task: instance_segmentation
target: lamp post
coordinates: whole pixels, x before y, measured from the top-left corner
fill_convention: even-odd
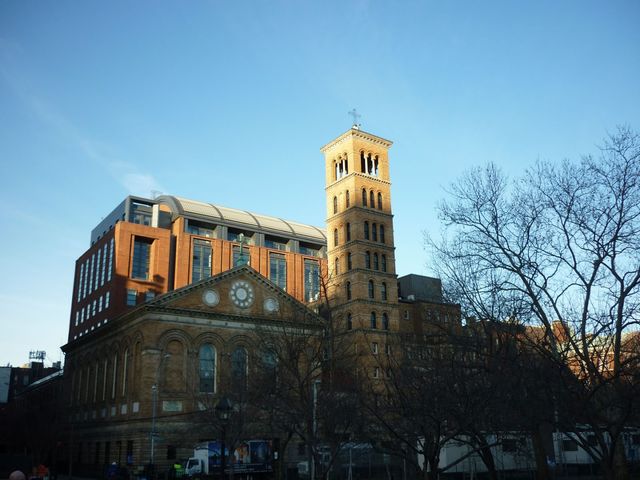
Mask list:
[[[321,383],[321,380],[314,380],[312,385],[313,393],[312,416],[312,435],[313,439],[311,456],[310,475],[310,480],[315,480],[316,476],[316,466],[315,462],[316,460],[314,452],[318,445],[316,441],[317,423],[317,414],[318,392],[318,388]]]
[[[220,422],[222,429],[221,444],[220,448],[221,454],[221,467],[220,480],[224,480],[225,470],[226,465],[225,446],[226,426],[228,425],[233,407],[229,399],[225,396],[222,396],[215,407],[215,413]]]

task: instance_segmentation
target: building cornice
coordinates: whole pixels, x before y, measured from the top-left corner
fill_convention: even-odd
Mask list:
[[[384,185],[391,186],[391,182],[371,175],[366,174],[361,172],[354,171],[334,181],[325,187],[325,191],[327,191],[334,187],[341,182],[352,177],[359,177],[364,178],[368,180],[383,184]]]
[[[355,138],[361,139],[369,142],[378,145],[388,148],[394,143],[384,138],[363,131],[355,128],[352,128],[332,141],[323,146],[320,150],[324,153],[328,150],[350,139]]]

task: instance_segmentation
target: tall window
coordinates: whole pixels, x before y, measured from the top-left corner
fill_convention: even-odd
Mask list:
[[[246,389],[247,383],[247,375],[248,371],[247,358],[248,357],[246,349],[242,347],[237,347],[233,352],[231,358],[232,380],[232,384],[235,391],[242,391]]]
[[[100,275],[101,267],[101,261],[102,255],[101,250],[100,248],[97,252],[95,269],[94,282],[93,290],[96,290],[98,288]]]
[[[215,390],[215,348],[210,344],[205,344],[200,347],[199,354],[199,388],[200,392],[209,393],[213,393]]]
[[[346,240],[348,243],[351,239],[350,224],[350,223],[346,223],[345,229],[345,233]]]
[[[375,294],[374,293],[374,282],[371,280],[369,280],[368,285],[368,296],[370,299],[374,299]]]
[[[387,299],[387,287],[385,282],[383,282],[381,286],[381,297],[383,301],[386,301]]]
[[[371,267],[371,255],[369,251],[366,251],[365,254],[365,268],[370,269]]]
[[[382,318],[382,327],[384,330],[388,330],[389,328],[389,322],[387,313],[383,313]]]
[[[118,359],[117,352],[114,356],[113,362],[112,377],[111,398],[115,399],[116,395],[117,383],[117,375]]]
[[[372,329],[376,329],[377,327],[377,321],[376,314],[375,312],[371,312],[370,317],[370,328]]]
[[[334,265],[334,274],[337,275],[340,273],[339,270],[339,258],[335,258]]]
[[[84,274],[84,264],[81,264],[77,294],[77,301],[79,302],[82,296],[82,289]]]
[[[348,208],[350,207],[350,194],[349,190],[346,191],[345,200],[345,207]]]
[[[129,351],[128,349],[125,349],[123,356],[122,382],[122,396],[125,396],[127,392],[128,373]]]
[[[192,269],[192,282],[196,282],[211,276],[212,249],[209,241],[198,239],[194,239],[193,242]]]
[[[145,280],[149,280],[149,271],[152,240],[140,238],[135,238],[134,243],[134,248],[132,266],[132,278]]]
[[[277,375],[278,363],[278,359],[275,351],[271,349],[266,349],[268,350],[263,351],[261,361],[262,361],[263,373],[267,379],[276,380]]]
[[[350,300],[352,296],[351,289],[351,283],[346,281],[345,288],[347,300]]]
[[[383,254],[381,256],[381,270],[384,272],[388,271],[387,270],[386,256],[387,255]]]
[[[370,222],[366,221],[364,223],[364,238],[365,240],[369,240],[369,223]]]
[[[100,276],[100,286],[104,285],[106,266],[108,245],[105,244],[102,250],[102,258]]]
[[[351,253],[347,253],[347,269],[350,270],[352,269],[352,255]]]
[[[377,253],[374,253],[373,258],[373,268],[374,270],[378,270],[379,268],[379,258]]]
[[[353,326],[352,319],[352,315],[353,314],[349,313],[347,315],[347,330],[352,330]]]
[[[334,246],[338,246],[338,230],[336,229],[334,229]]]
[[[381,243],[385,243],[385,238],[384,225],[380,225],[379,228],[380,237],[380,241]]]
[[[110,281],[111,279],[113,268],[114,245],[114,240],[115,239],[111,238],[109,246],[109,253],[107,271],[107,281]]]
[[[367,205],[367,194],[366,189],[363,188],[362,191],[362,206],[366,207]]]
[[[333,213],[336,214],[338,210],[338,200],[336,196],[334,196],[333,199]]]
[[[88,291],[90,294],[93,290],[94,271],[95,257],[95,252],[91,257],[90,270],[88,286]]]
[[[286,259],[285,255],[280,254],[270,253],[269,255],[270,261],[270,265],[269,276],[270,280],[274,282],[277,286],[286,291],[287,278]]]
[[[373,222],[371,230],[372,240],[372,241],[376,241],[378,240],[377,231],[377,224]]]
[[[317,300],[319,298],[320,288],[320,274],[319,263],[313,260],[305,259],[304,262],[304,290],[305,300],[308,302]]]
[[[382,210],[383,209],[382,198],[382,194],[379,192],[377,196],[378,202],[378,209]]]
[[[375,208],[375,199],[373,190],[371,190],[370,193],[370,206],[371,208]]]

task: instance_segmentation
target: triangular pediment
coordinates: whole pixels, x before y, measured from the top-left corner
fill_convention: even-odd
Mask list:
[[[147,309],[206,315],[243,318],[247,321],[286,321],[298,323],[320,323],[320,317],[300,302],[249,266],[244,265],[189,285],[160,296],[146,304]]]

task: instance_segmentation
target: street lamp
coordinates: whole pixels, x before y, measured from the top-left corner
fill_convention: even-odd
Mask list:
[[[316,459],[314,453],[314,451],[317,445],[316,439],[317,425],[317,414],[318,392],[318,388],[321,384],[321,380],[317,379],[314,380],[312,385],[313,391],[312,418],[312,432],[313,442],[311,446],[312,450],[310,470],[310,479],[315,480],[316,476],[316,467],[315,463]]]
[[[225,470],[226,465],[225,446],[226,426],[228,425],[231,415],[233,407],[229,399],[225,396],[222,396],[215,407],[215,413],[220,422],[222,428],[221,447],[221,469],[220,480],[224,480]]]

